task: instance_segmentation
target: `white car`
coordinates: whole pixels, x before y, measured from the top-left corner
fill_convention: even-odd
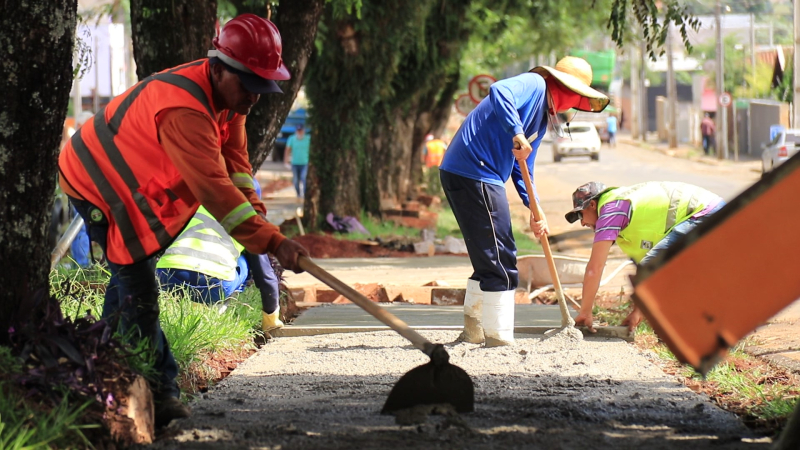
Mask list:
[[[762,175],[773,170],[776,167],[788,159],[800,150],[800,129],[788,129],[783,130],[776,134],[772,141],[766,144],[762,144],[763,151],[762,154]]]
[[[593,161],[599,161],[599,152],[602,144],[599,134],[594,124],[589,122],[571,122],[568,127],[566,123],[560,125],[563,131],[563,137],[553,136],[553,158],[554,162],[560,162],[563,157],[576,156],[590,156]]]

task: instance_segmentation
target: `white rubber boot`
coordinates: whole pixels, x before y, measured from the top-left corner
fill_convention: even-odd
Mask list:
[[[484,329],[485,341],[485,347],[491,347],[511,345],[514,343],[514,328],[515,290],[510,291],[490,292],[483,291],[483,311],[482,320]]]
[[[468,279],[464,303],[464,329],[457,339],[459,341],[479,344],[484,341],[484,331],[481,322],[482,311],[483,293],[480,289],[480,284],[478,280]]]

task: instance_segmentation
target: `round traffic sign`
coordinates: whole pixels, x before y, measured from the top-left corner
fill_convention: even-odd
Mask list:
[[[489,88],[493,83],[497,81],[494,77],[486,74],[482,74],[474,77],[468,82],[468,92],[471,99],[477,104],[484,98],[488,96],[489,92]]]
[[[455,107],[457,111],[465,117],[477,106],[475,102],[471,99],[469,94],[460,94],[455,101]]]
[[[721,106],[726,107],[730,105],[732,101],[731,95],[727,92],[723,92],[719,97],[718,101]]]

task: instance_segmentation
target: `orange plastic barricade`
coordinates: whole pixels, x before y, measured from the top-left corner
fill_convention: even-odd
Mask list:
[[[744,192],[653,261],[639,268],[632,280],[635,289],[633,299],[660,337],[680,361],[690,364],[704,375],[739,340],[800,296],[800,206],[800,152]]]

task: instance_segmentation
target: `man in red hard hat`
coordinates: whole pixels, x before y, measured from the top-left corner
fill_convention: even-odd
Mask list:
[[[133,331],[134,339],[147,339],[155,351],[157,379],[151,380],[156,406],[156,426],[166,425],[171,419],[188,416],[190,411],[179,399],[180,393],[176,381],[178,368],[159,323],[158,286],[155,275],[156,256],[175,239],[201,204],[213,215],[229,234],[253,254],[273,253],[284,268],[299,272],[297,257],[309,254],[301,245],[283,236],[277,227],[266,220],[266,208],[254,191],[252,169],[249,163],[244,118],[263,93],[282,93],[275,80],[289,80],[290,75],[281,58],[282,48],[281,37],[274,23],[255,15],[243,14],[229,21],[215,39],[209,57],[165,70],[146,78],[113,100],[72,136],[59,157],[60,185],[87,224],[91,238],[100,244],[106,253],[111,275],[105,294],[103,318],[119,318],[122,331]]]

